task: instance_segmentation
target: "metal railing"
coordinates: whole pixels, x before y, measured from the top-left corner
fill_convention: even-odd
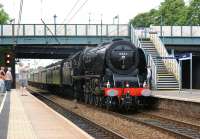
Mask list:
[[[136,28],[135,30],[135,34],[136,32],[137,36],[144,38],[149,38],[150,36],[149,32],[157,32],[159,36],[166,37],[200,37],[200,26],[150,26],[150,28],[146,28],[144,27]]]
[[[177,59],[165,59],[165,57],[171,57],[168,53],[164,45],[156,32],[152,32],[151,34],[150,32],[150,38],[153,43],[154,43],[155,47],[157,50],[161,58],[163,58],[163,61],[168,71],[174,74],[178,82],[180,74],[180,72],[179,74],[180,70],[180,67],[177,61],[175,60]]]
[[[150,66],[152,71],[152,86],[156,91],[157,89],[157,68],[155,63],[151,55],[148,55],[148,66]]]
[[[127,24],[7,24],[3,25],[0,25],[0,36],[14,36],[12,35],[19,36],[53,36],[51,35],[60,36],[129,36],[129,25]]]
[[[200,26],[152,26],[150,27],[152,31],[158,32],[159,37],[160,36],[173,37],[200,37]]]
[[[144,50],[144,52],[146,57],[147,65],[150,66],[151,66],[152,72],[152,81],[154,82],[151,82],[154,89],[156,90],[157,88],[157,68],[153,59],[151,55],[146,54]],[[135,29],[131,26],[131,40],[135,45],[137,47],[142,48],[142,44],[140,42],[139,38],[141,38],[141,34],[138,34]]]

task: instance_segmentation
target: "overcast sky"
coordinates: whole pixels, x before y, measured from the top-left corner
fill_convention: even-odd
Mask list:
[[[43,18],[46,23],[53,23],[53,15],[56,14],[57,16],[57,23],[63,23],[63,21],[66,17],[65,23],[79,23],[83,24],[89,22],[89,14],[91,14],[91,23],[100,23],[101,15],[102,13],[103,17],[103,23],[113,23],[113,16],[119,15],[120,19],[120,23],[128,23],[129,20],[139,13],[148,11],[153,8],[158,8],[159,5],[163,0],[24,0],[22,18],[21,23],[41,23],[41,18]],[[20,0],[0,0],[0,1],[4,6],[4,8],[11,18],[18,19]],[[86,1],[87,1],[85,5],[81,9],[73,18],[73,16],[79,8]],[[69,12],[77,1],[79,1],[73,11],[69,15]]]

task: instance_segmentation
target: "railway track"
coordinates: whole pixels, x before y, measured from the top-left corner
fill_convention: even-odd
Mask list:
[[[72,122],[80,128],[86,132],[93,137],[97,139],[126,139],[126,137],[123,137],[123,136],[100,125],[93,122],[88,119],[81,116],[67,109],[62,106],[61,106],[47,97],[39,93],[33,92],[34,91],[29,89],[30,92],[36,97],[41,100],[46,104],[59,113]]]
[[[200,139],[200,126],[195,125],[179,121],[167,118],[162,117],[157,115],[149,114],[150,113],[141,112],[138,114],[122,114],[115,112],[105,110],[100,108],[101,111],[109,113],[116,116],[127,120],[131,122],[134,122],[148,126],[149,126],[163,132],[167,132],[169,134],[178,138],[185,139]],[[88,107],[94,107],[89,105]]]
[[[122,117],[126,117],[127,120],[129,120],[137,122],[145,125],[150,126],[159,130],[161,130],[168,133],[173,135],[179,138],[194,139],[200,139],[200,126],[193,125],[191,124],[178,121],[162,117],[159,116],[146,113],[141,113],[137,115],[121,115]]]
[[[104,109],[89,105],[85,104],[86,103],[82,103],[80,104],[87,105],[87,107],[94,108],[97,110],[114,115],[114,116],[127,120],[131,122],[134,122],[151,127],[157,129],[157,130],[168,134],[178,138],[191,139],[200,139],[200,126],[194,125],[187,123],[182,122],[166,118],[156,115],[148,114],[150,113],[141,112],[137,114],[121,114],[117,112],[109,111],[108,111]]]

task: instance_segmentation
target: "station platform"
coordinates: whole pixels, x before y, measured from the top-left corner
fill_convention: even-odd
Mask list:
[[[166,99],[177,100],[183,101],[190,102],[200,103],[200,90],[192,89],[192,91],[188,89],[184,90],[178,91],[180,90],[172,91],[152,91],[152,95],[153,97]]]
[[[13,89],[10,93],[2,94],[1,93],[0,106],[0,139],[87,139],[92,137],[71,122],[53,110],[45,104],[34,97],[30,93],[26,92],[27,96],[21,96],[19,89]]]

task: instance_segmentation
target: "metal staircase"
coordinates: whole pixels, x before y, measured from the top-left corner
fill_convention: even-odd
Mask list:
[[[151,55],[152,57],[153,63],[154,61],[156,68],[157,66],[157,81],[156,86],[154,85],[157,90],[172,90],[179,89],[179,84],[176,79],[174,75],[168,71],[162,59],[161,59],[159,54],[157,50],[154,45],[150,39],[140,39],[141,46],[147,55]]]
[[[148,65],[151,66],[152,72],[152,82],[151,80],[152,85],[152,89],[159,90],[178,90],[180,87],[179,76],[180,78],[180,67],[176,60],[174,59],[161,59],[164,57],[170,57],[165,47],[161,41],[157,33],[149,33],[147,37],[149,38],[145,38],[138,35],[133,27],[132,26],[131,33],[131,39],[134,44],[138,47],[142,48],[147,56],[148,56]]]

